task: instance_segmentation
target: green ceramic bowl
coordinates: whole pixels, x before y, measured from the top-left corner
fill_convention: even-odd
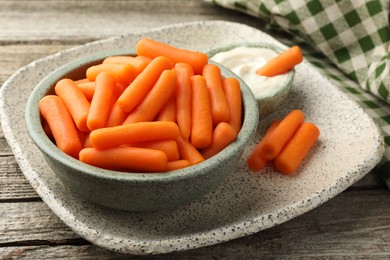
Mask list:
[[[255,96],[259,106],[260,112],[260,119],[265,117],[274,111],[278,109],[288,97],[290,92],[293,85],[293,81],[295,74],[295,68],[286,74],[284,80],[277,86],[270,91]],[[228,51],[233,49],[237,47],[243,46],[257,48],[262,48],[269,49],[273,51],[277,54],[282,52],[284,50],[273,44],[262,42],[246,42],[244,43],[236,43],[222,46],[206,51],[210,59],[211,58],[218,53]]]
[[[90,66],[101,62],[103,58],[112,55],[129,54],[124,51],[118,50],[110,52],[102,52],[70,62],[54,71],[39,83],[30,95],[25,112],[25,119],[28,132],[32,139],[43,154],[48,164],[61,181],[70,189],[90,201],[108,207],[125,210],[136,211],[150,211],[166,209],[185,204],[201,197],[219,185],[228,175],[234,171],[244,149],[252,137],[256,130],[259,118],[258,106],[254,97],[247,85],[241,81],[241,87],[243,99],[243,124],[236,141],[216,155],[196,165],[175,171],[156,173],[144,173],[112,171],[99,168],[85,164],[67,155],[57,148],[44,132],[41,123],[38,102],[44,96],[53,92],[53,87],[58,80],[65,77],[77,80],[85,77],[85,71]],[[221,66],[222,74],[227,77],[235,77],[234,73]]]

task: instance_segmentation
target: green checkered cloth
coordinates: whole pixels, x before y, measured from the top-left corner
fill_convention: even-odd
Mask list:
[[[298,45],[302,48],[304,56],[308,60],[329,78],[337,86],[365,109],[368,114],[375,120],[383,131],[386,147],[385,154],[382,162],[375,170],[386,182],[390,189],[390,40],[389,17],[390,0],[378,0],[374,1],[356,0],[268,0],[204,0],[226,8],[240,11],[260,18],[265,24],[264,31],[268,31],[275,35],[277,39],[289,46]]]

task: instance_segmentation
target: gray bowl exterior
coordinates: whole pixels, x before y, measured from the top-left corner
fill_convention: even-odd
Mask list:
[[[199,164],[179,170],[163,173],[137,173],[121,172],[106,170],[85,164],[71,157],[60,151],[44,132],[41,124],[38,103],[42,97],[53,92],[53,88],[58,79],[65,78],[80,79],[84,77],[86,69],[91,65],[99,63],[105,57],[112,55],[120,55],[129,54],[128,51],[119,50],[110,52],[101,53],[68,63],[56,70],[39,83],[30,96],[27,104],[25,117],[27,130],[34,142],[43,154],[46,161],[58,178],[70,189],[89,201],[111,208],[133,211],[151,211],[171,208],[188,203],[204,195],[216,187],[230,174],[234,171],[243,151],[256,131],[259,118],[259,113],[256,101],[252,93],[246,84],[240,80],[243,99],[243,123],[242,128],[235,141],[218,154]],[[230,71],[220,65],[222,74],[227,77],[237,77]]]
[[[265,117],[279,108],[288,97],[292,87],[292,83],[295,76],[295,69],[288,72],[287,77],[284,83],[278,88],[275,91],[268,94],[257,100],[259,108],[259,115],[260,119]],[[245,43],[234,43],[224,46],[222,46],[206,51],[207,55],[211,57],[220,52],[228,51],[234,48],[241,46],[254,47],[271,49],[277,53],[283,52],[283,50],[277,46],[273,44],[262,42],[247,42]]]

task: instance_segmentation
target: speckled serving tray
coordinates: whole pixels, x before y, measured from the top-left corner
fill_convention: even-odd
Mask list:
[[[130,34],[98,41],[63,51],[36,61],[22,68],[6,81],[1,89],[1,123],[6,137],[25,176],[50,209],[79,235],[94,244],[112,250],[130,254],[158,254],[201,247],[223,242],[255,233],[287,221],[316,207],[332,198],[363,177],[379,162],[383,153],[383,139],[375,123],[361,108],[348,98],[308,63],[304,62],[297,67],[293,88],[289,100],[277,111],[261,121],[258,131],[252,143],[244,153],[236,172],[217,188],[199,200],[179,208],[157,212],[142,213],[119,211],[101,207],[82,199],[67,189],[53,173],[28,135],[24,123],[24,110],[27,99],[35,85],[51,71],[75,58],[102,50],[129,48],[134,51],[135,43],[142,37],[148,37],[183,48],[202,51],[231,43],[250,41],[260,41],[273,43],[286,48],[270,36],[256,29],[240,24],[221,21],[210,21],[180,24],[138,34]],[[262,173],[250,173],[246,167],[245,158],[264,132],[267,125],[276,118],[281,118],[294,108],[303,110],[307,121],[311,121],[318,125],[321,135],[317,143],[296,173],[290,176],[285,176],[275,172],[272,167],[267,167]]]

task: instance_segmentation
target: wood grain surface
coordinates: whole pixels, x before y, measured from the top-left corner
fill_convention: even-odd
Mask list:
[[[105,1],[101,0],[69,1],[4,1],[0,1],[0,85],[20,68],[35,60],[68,48],[99,39],[134,32],[138,32],[176,23],[206,20],[222,20],[238,22],[261,29],[265,26],[259,19],[212,5],[200,0]],[[330,259],[390,259],[390,194],[384,184],[371,172],[359,182],[323,205],[303,215],[282,224],[256,234],[224,243],[203,248],[143,258],[164,259],[303,259],[311,258]],[[12,152],[0,129],[0,258],[6,259],[127,259],[132,257],[103,249],[91,244],[77,235],[54,214],[40,198],[30,185],[19,168]]]

